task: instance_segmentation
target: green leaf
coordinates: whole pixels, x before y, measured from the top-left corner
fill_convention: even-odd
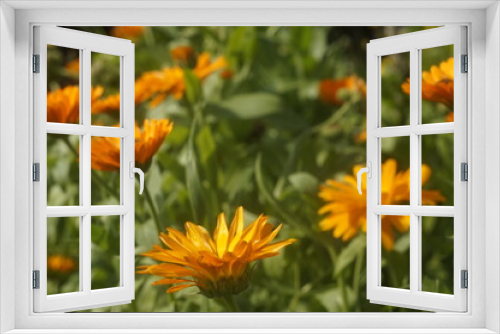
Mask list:
[[[298,190],[304,192],[308,192],[313,193],[318,191],[319,180],[315,177],[309,173],[305,172],[297,172],[289,176],[289,180],[293,187]]]
[[[265,93],[254,93],[250,94],[246,94],[236,95],[226,100],[219,104],[213,105],[211,106],[218,111],[219,116],[224,116],[228,118],[232,118],[244,120],[248,120],[259,119],[282,112],[283,106],[280,97],[273,94]]]
[[[207,166],[211,169],[215,169],[214,161],[214,156],[216,149],[216,144],[211,129],[207,126],[202,127],[196,136],[196,145],[200,153],[200,165]]]
[[[202,95],[202,91],[200,82],[198,78],[196,77],[192,71],[188,69],[184,69],[184,78],[186,89],[186,96],[187,100],[191,105],[195,105],[196,103],[200,101]]]
[[[409,249],[410,245],[410,238],[409,233],[405,233],[400,236],[396,242],[392,250],[398,253],[404,253]]]
[[[337,287],[334,287],[316,294],[316,297],[321,304],[325,307],[328,312],[341,312],[343,303],[341,289]]]
[[[366,248],[366,235],[360,234],[349,243],[342,251],[339,255],[335,264],[335,276],[338,276],[346,267],[350,266],[360,252],[364,252]]]

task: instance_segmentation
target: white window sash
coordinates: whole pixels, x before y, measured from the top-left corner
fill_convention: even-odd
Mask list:
[[[134,98],[134,46],[130,41],[57,27],[36,26],[34,36],[34,54],[40,54],[40,73],[34,74],[34,162],[40,162],[40,181],[34,184],[34,263],[33,270],[39,270],[40,276],[39,289],[33,289],[35,312],[65,312],[93,308],[106,305],[129,303],[134,297],[135,290],[134,209],[134,179],[129,177],[129,162],[134,162],[135,151]],[[53,45],[80,50],[80,124],[47,123],[47,45]],[[80,225],[79,249],[79,275],[80,287],[78,292],[47,295],[47,217],[79,217]],[[80,206],[47,207],[47,133],[74,135],[80,136],[80,179]],[[91,84],[90,79],[91,51],[119,56],[121,60],[120,76],[121,122],[118,128],[91,125]],[[95,290],[91,289],[91,217],[99,215],[120,215],[120,283],[118,287]],[[121,204],[110,206],[91,206],[91,136],[121,137],[120,188]]]
[[[467,182],[461,182],[460,164],[467,161],[466,112],[467,105],[466,74],[460,72],[461,54],[467,54],[466,43],[466,27],[451,26],[379,39],[370,42],[367,47],[367,160],[372,166],[372,177],[367,179],[367,297],[374,303],[417,309],[435,311],[467,311],[467,289],[461,289],[461,270],[467,270]],[[454,107],[455,123],[420,124],[421,94],[421,79],[420,50],[454,44]],[[418,219],[423,216],[454,217],[454,295],[425,292],[421,290],[421,239]],[[421,205],[421,135],[454,133],[454,207],[427,206]],[[381,127],[381,97],[380,60],[382,56],[410,51],[410,126]],[[410,290],[398,289],[381,286],[381,215],[410,215]],[[380,137],[410,136],[410,205],[381,205],[381,142]]]

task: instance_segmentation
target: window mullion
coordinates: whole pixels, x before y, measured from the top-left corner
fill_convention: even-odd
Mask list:
[[[418,291],[420,282],[419,265],[420,254],[419,231],[419,217],[411,209],[410,220],[410,292],[415,293]],[[419,123],[419,92],[420,64],[419,49],[412,49],[410,52],[410,126],[413,130]],[[419,198],[420,172],[420,153],[419,136],[412,131],[410,134],[410,206],[413,207],[420,204]]]
[[[86,47],[83,51],[81,74],[81,84],[82,98],[80,102],[82,124],[86,127],[90,127],[91,121],[91,50]],[[82,237],[80,240],[80,246],[82,254],[82,269],[80,273],[80,277],[83,285],[83,291],[89,293],[91,290],[91,217],[90,212],[88,212],[82,219]],[[91,134],[88,132],[82,136],[81,165],[80,169],[83,171],[82,183],[83,201],[83,205],[89,209],[91,205]]]

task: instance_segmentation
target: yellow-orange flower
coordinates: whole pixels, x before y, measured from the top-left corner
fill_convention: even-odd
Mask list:
[[[145,27],[141,26],[115,26],[111,31],[111,35],[115,37],[128,39],[135,40],[142,36],[145,30]]]
[[[166,137],[173,129],[173,122],[167,119],[157,120],[144,120],[142,132],[137,126],[135,130],[135,157],[136,163],[145,165],[158,150]]]
[[[167,67],[159,71],[151,71],[143,73],[139,79],[135,82],[135,99],[136,105],[152,98],[151,106],[154,107],[163,101],[168,95],[172,95],[176,99],[181,99],[185,91],[184,70],[180,67]],[[226,62],[224,57],[219,57],[212,62],[209,53],[204,52],[197,58],[197,62],[193,71],[199,80],[202,80],[212,73],[226,66]]]
[[[115,95],[110,95],[104,98],[105,99],[94,100],[92,101],[91,110],[92,114],[99,114],[119,111],[120,109],[120,94],[113,94]]]
[[[76,267],[76,265],[75,261],[71,258],[66,256],[60,255],[52,255],[47,258],[47,269],[52,272],[66,274],[70,273],[74,271]]]
[[[194,51],[192,47],[188,46],[179,46],[174,48],[170,51],[172,58],[178,61],[185,62],[186,62],[194,56]]]
[[[442,103],[451,109],[453,109],[454,101],[454,58],[450,57],[449,59],[440,63],[439,66],[434,65],[430,67],[430,71],[422,71],[422,98],[426,100]],[[402,89],[406,94],[410,94],[410,82],[408,78],[407,81],[402,84]]]
[[[135,128],[135,161],[137,166],[146,168],[154,155],[158,150],[166,137],[173,129],[173,122],[166,119],[157,120],[154,119],[150,120],[145,120],[142,131],[137,125]],[[120,166],[120,138],[108,137],[93,137],[91,144],[91,166],[93,169],[106,171],[119,170]]]
[[[239,293],[248,288],[251,271],[250,264],[258,260],[278,255],[280,250],[296,241],[295,239],[287,239],[279,242],[271,243],[282,228],[282,224],[276,227],[269,223],[266,216],[262,215],[244,229],[243,208],[239,207],[236,212],[233,220],[228,230],[224,213],[218,214],[217,225],[212,237],[205,228],[190,222],[185,223],[185,234],[171,228],[167,228],[167,233],[160,232],[160,239],[167,248],[166,249],[156,244],[153,249],[141,255],[149,257],[161,262],[160,264],[138,267],[140,274],[150,274],[163,277],[152,285],[168,285],[181,283],[169,288],[166,292],[171,293],[179,291],[188,287],[197,286],[202,294],[210,298],[216,298]]]
[[[202,52],[197,59],[196,65],[193,71],[196,76],[197,76],[199,80],[203,80],[211,74],[217,70],[225,68],[227,65],[225,58],[221,56],[217,58],[212,62],[210,53],[206,52]]]
[[[319,197],[327,203],[317,213],[328,215],[320,221],[319,226],[323,231],[332,230],[334,238],[342,238],[343,241],[347,241],[354,237],[361,230],[366,233],[366,174],[363,175],[362,184],[362,195],[358,194],[356,176],[361,166],[356,165],[353,169],[353,175],[344,176],[343,181],[327,180],[325,185],[320,187]],[[409,202],[410,190],[410,170],[397,172],[397,162],[393,159],[389,159],[382,164],[381,189],[381,199],[382,205],[401,205]],[[394,243],[394,228],[401,232],[406,232],[409,228],[409,217],[384,215],[382,219],[382,243],[385,249],[392,250]],[[439,190],[422,190],[422,205],[433,205],[446,200]],[[422,164],[422,185],[428,181],[431,175],[431,170],[428,166]]]
[[[68,123],[78,123],[79,119],[79,87],[71,85],[48,93],[47,98],[47,122]],[[91,89],[91,101],[92,103],[102,95],[104,90],[100,85]]]
[[[341,89],[345,89],[352,92],[358,92],[365,96],[366,96],[366,85],[363,79],[360,78],[355,75],[350,76],[336,80],[328,79],[322,80],[319,85],[319,93],[321,100],[328,104],[335,105],[339,105],[343,102],[338,94]]]
[[[156,106],[170,94],[176,99],[181,99],[185,90],[184,73],[181,67],[174,67],[170,68],[168,67],[160,71],[154,71],[146,72],[136,81],[135,88],[135,98],[136,104],[141,103],[151,98],[153,98],[151,105]]]

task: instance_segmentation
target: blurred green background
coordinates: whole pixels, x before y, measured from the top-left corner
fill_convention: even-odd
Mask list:
[[[140,126],[144,119],[168,119],[174,122],[174,129],[166,138],[146,170],[145,196],[136,195],[136,265],[153,264],[153,260],[139,255],[159,243],[159,230],[168,226],[184,231],[183,223],[188,220],[204,226],[212,233],[219,211],[231,218],[237,206],[244,206],[246,225],[262,213],[270,216],[273,223],[285,223],[277,239],[296,238],[300,241],[283,250],[279,256],[262,260],[256,265],[249,289],[235,297],[243,312],[353,312],[408,311],[403,309],[372,304],[366,299],[366,234],[360,231],[353,239],[346,241],[333,237],[331,231],[321,231],[317,224],[324,216],[317,213],[325,203],[318,195],[320,185],[329,179],[342,180],[343,175],[350,175],[354,165],[366,163],[366,144],[362,137],[365,127],[366,101],[363,90],[346,87],[335,92],[338,104],[321,98],[320,83],[325,79],[338,80],[354,75],[363,82],[366,76],[366,44],[372,39],[426,29],[422,27],[148,27],[127,33],[126,29],[120,33],[113,27],[68,27],[84,31],[134,39],[136,80],[146,72],[179,65],[170,52],[178,46],[190,46],[196,55],[208,51],[213,58],[223,56],[228,64],[227,69],[214,72],[201,82],[195,83],[200,90],[195,97],[186,95],[178,100],[170,96],[154,107],[147,101],[136,105],[136,118]],[[453,294],[453,218],[425,217],[422,222],[423,290]],[[198,293],[195,287],[172,294],[165,294],[166,286],[150,286],[158,277],[136,274],[136,299],[130,304],[90,310],[100,312],[225,312],[222,306]],[[78,219],[51,217],[48,223],[49,294],[78,291]],[[77,205],[79,188],[78,136],[48,135],[48,205]],[[92,288],[114,287],[119,283],[119,217],[95,217],[92,221]],[[409,75],[409,57],[395,55],[383,60],[382,123],[386,126],[403,125],[409,123],[409,99],[401,87]],[[424,188],[438,190],[447,198],[443,205],[453,205],[453,135],[433,135],[422,139],[422,161],[434,171]],[[383,277],[389,286],[409,287],[409,234],[396,232],[394,249],[383,251]],[[51,46],[48,51],[49,92],[70,85],[78,85],[78,75],[69,64],[77,59],[78,51]],[[104,89],[103,98],[119,92],[119,58],[113,56],[92,54],[92,86],[101,85]],[[117,204],[119,179],[117,171],[92,171],[93,204]],[[382,147],[383,159],[394,158],[398,163],[398,172],[409,167],[409,140],[391,137]],[[424,122],[444,122],[450,108],[436,102],[425,101]],[[444,47],[426,51],[421,68],[427,70],[452,56],[452,48]],[[118,113],[93,114],[93,124],[113,125],[119,122]]]

